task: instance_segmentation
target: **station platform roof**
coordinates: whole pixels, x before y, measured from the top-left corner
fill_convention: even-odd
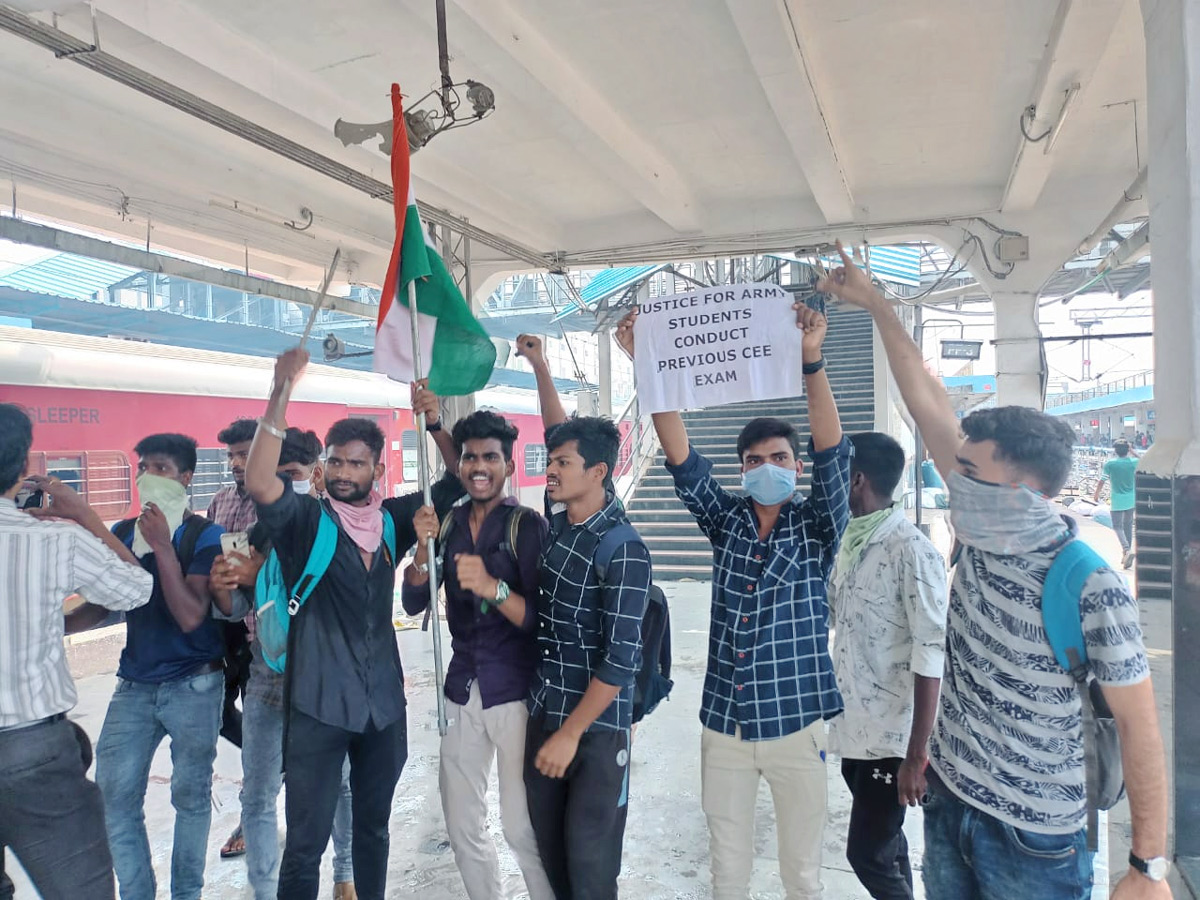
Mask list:
[[[1005,290],[1037,290],[1119,202],[1144,165],[1137,153],[1146,132],[1145,44],[1138,0],[1048,3],[1044,0],[916,0],[902,4],[852,0],[831,7],[822,0],[681,0],[542,3],[534,11],[513,0],[446,0],[452,76],[486,83],[495,93],[495,111],[480,122],[440,134],[413,157],[414,186],[426,217],[470,234],[478,285],[492,272],[627,265],[754,253],[805,253],[836,237],[879,244],[934,239],[986,282],[989,268],[1006,275]],[[380,283],[394,237],[388,162],[373,141],[346,147],[332,131],[336,120],[373,124],[390,118],[388,87],[398,81],[416,110],[433,108],[421,98],[438,79],[434,2],[427,0],[268,3],[174,0],[12,0],[0,9],[0,162],[15,184],[15,212],[311,287],[318,283],[336,245],[344,248],[345,278]],[[1028,260],[1000,262],[997,241],[1008,233],[1030,236]],[[1031,143],[1021,132],[1022,113],[1027,134],[1055,131],[1050,142]],[[1146,212],[1145,201],[1133,194],[1129,218]]]

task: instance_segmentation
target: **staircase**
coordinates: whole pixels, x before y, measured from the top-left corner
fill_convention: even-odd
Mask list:
[[[674,492],[673,480],[664,468],[665,460],[660,449],[627,503],[628,516],[650,548],[656,580],[666,581],[687,578],[710,580],[713,554],[709,543]],[[828,373],[846,434],[873,430],[875,426],[872,321],[868,314],[854,310],[830,309],[829,329],[824,348]],[[803,398],[743,403],[682,414],[695,450],[712,460],[714,475],[723,487],[740,493],[741,472],[736,452],[737,435],[750,419],[761,416],[779,417],[796,425],[806,446],[809,434],[807,404]],[[809,484],[809,463],[805,456],[806,467],[799,489],[807,495]]]

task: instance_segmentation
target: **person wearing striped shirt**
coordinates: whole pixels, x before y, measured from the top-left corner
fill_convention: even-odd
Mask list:
[[[802,329],[802,364],[811,430],[812,490],[808,500],[796,496],[796,480],[802,469],[799,434],[789,422],[764,417],[748,422],[736,442],[746,497],[724,490],[712,475],[712,462],[692,449],[679,412],[654,413],[653,420],[678,494],[712,544],[714,552],[709,655],[700,715],[702,803],[709,829],[714,900],[745,900],[753,870],[756,793],[761,777],[770,785],[775,807],[780,877],[789,900],[820,897],[821,852],[827,800],[824,722],[843,711],[828,647],[827,583],[840,538],[848,522],[852,447],[844,434],[821,354],[828,323],[822,313],[797,303],[796,326]],[[632,357],[635,310],[618,325],[617,341]]]
[[[86,776],[77,736],[64,715],[76,705],[77,693],[67,665],[63,643],[65,598],[78,592],[88,602],[72,615],[73,624],[104,618],[109,610],[128,611],[145,605],[150,599],[154,581],[79,495],[56,478],[26,477],[33,425],[25,412],[14,404],[0,404],[0,857],[8,846],[28,873],[36,890],[45,898],[113,898],[115,887],[100,791]],[[22,511],[15,501],[27,483],[50,499],[50,507]]]
[[[1061,548],[1076,537],[1077,527],[1051,502],[1070,474],[1075,433],[1060,420],[1028,408],[1009,406],[980,411],[959,422],[943,385],[926,371],[922,354],[889,303],[838,244],[843,263],[817,286],[872,314],[902,397],[949,489],[951,522],[961,548],[951,588],[941,703],[931,743],[926,778],[924,879],[928,900],[1019,898],[1026,900],[1085,900],[1092,896],[1092,855],[1087,848],[1087,801],[1080,701],[1072,676],[1057,664],[1042,621],[1042,594],[1047,573]],[[1172,896],[1166,877],[1168,791],[1163,743],[1135,599],[1119,574],[1106,567],[1089,576],[1079,600],[1090,674],[1097,680],[1118,727],[1132,824],[1130,868],[1114,887],[1113,900],[1165,900]]]

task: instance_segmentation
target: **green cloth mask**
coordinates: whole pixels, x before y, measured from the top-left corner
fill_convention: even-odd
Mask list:
[[[140,501],[144,509],[147,503],[152,503],[162,511],[167,520],[169,531],[172,536],[181,525],[188,508],[188,495],[183,485],[173,479],[147,473],[138,476],[136,484]],[[143,536],[140,521],[135,529],[132,551],[136,557],[141,558],[151,551],[150,546]]]
[[[889,507],[867,515],[851,518],[842,537],[836,561],[835,572],[839,576],[857,564],[863,550],[875,532],[893,513],[893,508]]]

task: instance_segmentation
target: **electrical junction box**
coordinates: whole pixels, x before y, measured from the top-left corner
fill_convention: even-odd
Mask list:
[[[996,251],[999,261],[1006,263],[1022,262],[1029,260],[1029,238],[1022,235],[1002,236],[997,243]]]

